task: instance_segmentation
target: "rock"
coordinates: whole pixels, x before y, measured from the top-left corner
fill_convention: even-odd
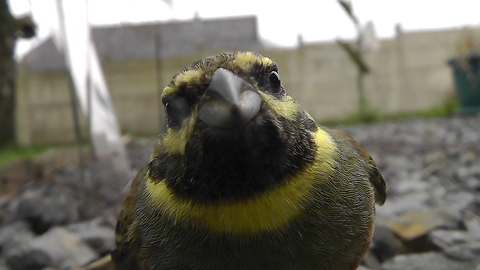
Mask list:
[[[445,153],[439,149],[432,149],[434,150],[430,151],[425,155],[424,160],[425,164],[423,165],[426,167],[432,165],[438,164],[442,164],[446,162],[447,161],[447,157]]]
[[[29,226],[26,222],[22,221],[16,221],[18,222],[11,223],[0,228],[0,258],[2,258],[7,252],[20,245],[27,242],[31,241],[34,237],[34,233],[30,230]]]
[[[78,210],[81,221],[92,219],[99,216],[108,208],[116,205],[119,201],[123,200],[124,196],[122,192],[128,182],[133,176],[117,173],[111,162],[100,159],[94,163],[87,163],[84,167],[84,179],[82,179],[81,168],[70,166],[65,169],[62,174],[55,178],[55,184],[68,187],[76,191],[75,197],[79,203]]]
[[[359,270],[373,270],[371,269],[366,267],[362,265],[361,265],[356,269]]]
[[[7,218],[7,222],[19,220],[25,220],[29,222],[33,231],[38,234],[45,232],[52,226],[56,224],[65,224],[79,221],[79,203],[76,197],[77,191],[65,186],[51,184],[41,182],[30,186],[22,193],[18,196],[12,199],[9,210],[10,214]]]
[[[361,264],[365,267],[372,270],[376,270],[380,269],[380,263],[376,257],[375,254],[373,254],[371,250],[367,252],[362,260]]]
[[[125,136],[122,138],[126,143],[125,147],[126,147],[129,159],[131,162],[132,169],[138,171],[144,168],[144,167],[149,161],[152,149],[155,147],[156,141],[151,139],[133,138],[130,136]]]
[[[430,183],[426,182],[427,181],[411,180],[405,180],[407,181],[402,181],[395,185],[395,194],[399,195],[400,194],[404,194],[416,192],[420,192],[428,190],[431,188]]]
[[[470,177],[466,177],[468,178],[464,179],[465,187],[469,190],[480,191],[480,182],[478,177],[473,177],[474,176]]]
[[[449,209],[454,213],[459,213],[463,212],[476,202],[476,197],[472,192],[466,191],[457,191],[459,192],[455,192],[447,193],[445,197],[442,198],[441,203],[442,203],[444,208]]]
[[[22,270],[41,270],[48,266],[53,265],[50,257],[42,250],[21,248],[17,248],[8,253],[5,259],[7,267],[11,269]]]
[[[480,241],[480,218],[474,214],[470,213],[467,212],[464,217],[463,221],[467,230],[468,234],[470,240],[479,241]]]
[[[453,246],[446,248],[443,252],[446,256],[452,259],[460,261],[464,261],[471,262],[475,264],[480,263],[480,241],[476,241],[474,242],[466,243]]]
[[[4,260],[0,259],[0,270],[11,270],[9,269],[8,269],[6,265]]]
[[[7,253],[5,258],[7,266],[11,269],[20,270],[29,270],[42,269],[46,267],[50,267],[58,269],[70,268],[87,264],[99,256],[72,233],[62,228],[57,227],[38,237],[26,244],[13,249]]]
[[[409,171],[412,169],[413,165],[411,161],[409,158],[401,155],[396,155],[394,156],[389,156],[387,162],[389,165],[390,166],[394,168],[398,171]]]
[[[376,224],[371,247],[371,251],[375,256],[378,260],[381,263],[393,257],[398,254],[402,251],[402,247],[401,243],[394,235],[387,226]]]
[[[469,239],[468,235],[466,231],[455,230],[451,230],[437,229],[439,230],[434,230],[430,233],[429,237],[429,241],[430,245],[435,250],[443,250],[449,247],[460,244],[466,243]]]
[[[110,254],[109,254],[93,262],[78,270],[118,270],[115,266],[115,265],[111,259],[111,258]]]
[[[392,219],[389,226],[392,230],[395,233],[404,239],[412,239],[424,234],[429,231],[435,228],[445,228],[454,229],[458,227],[458,216],[454,215],[442,208],[437,207],[427,211],[417,212],[413,212],[402,215]]]
[[[382,265],[381,270],[458,270],[475,269],[477,265],[473,262],[459,261],[448,258],[441,253],[435,252],[425,252],[425,253],[406,255],[399,255],[395,256],[392,260],[388,261]]]
[[[66,165],[78,165],[82,161],[89,160],[93,158],[91,151],[87,148],[82,149],[72,148],[61,148],[47,151],[39,155],[32,159],[32,166],[35,173],[35,179],[52,179],[58,174],[59,174]]]
[[[470,213],[478,217],[479,215],[480,217],[480,196],[477,196],[474,202],[468,206],[468,207],[465,211],[466,213]],[[479,195],[480,193],[480,189],[478,193]],[[478,182],[478,179],[477,180]]]
[[[401,196],[394,195],[389,197],[387,194],[387,199],[384,205],[376,208],[377,215],[384,217],[397,217],[400,215],[411,212],[417,212],[424,211],[428,209],[428,202],[430,199],[429,193],[425,192],[416,192],[414,193],[408,193]],[[395,186],[389,188],[394,190],[393,192],[395,193]]]
[[[476,160],[478,157],[478,155],[473,151],[465,151],[460,155],[459,160],[462,164],[469,165],[473,164]]]
[[[393,218],[388,225],[392,232],[400,238],[407,252],[421,252],[428,251],[428,233],[434,229],[439,228],[447,228],[454,229],[458,227],[458,217],[452,215],[447,211],[442,208],[436,208],[426,211],[409,213]]]
[[[105,254],[109,252],[114,248],[115,242],[114,232],[112,227],[102,226],[99,221],[93,219],[93,221],[75,224],[70,225],[65,228],[72,232],[99,254]]]

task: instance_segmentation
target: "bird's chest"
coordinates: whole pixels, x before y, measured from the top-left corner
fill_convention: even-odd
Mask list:
[[[353,226],[343,216],[333,217],[323,217],[315,208],[310,208],[305,213],[301,214],[280,229],[260,232],[221,232],[213,230],[200,224],[189,224],[180,220],[176,222],[166,218],[161,218],[154,223],[146,223],[140,224],[141,243],[140,256],[148,259],[147,265],[153,267],[148,269],[277,269],[345,269],[344,263],[349,261],[357,255],[369,240],[369,235],[365,227],[352,231]],[[258,223],[250,217],[249,222]]]

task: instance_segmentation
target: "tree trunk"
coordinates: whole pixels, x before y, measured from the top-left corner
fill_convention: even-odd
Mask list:
[[[16,38],[21,37],[29,38],[35,36],[35,26],[30,18],[26,17],[16,20],[10,13],[7,0],[0,0],[0,147],[15,143],[15,126],[16,82],[16,63],[14,59],[14,50]]]

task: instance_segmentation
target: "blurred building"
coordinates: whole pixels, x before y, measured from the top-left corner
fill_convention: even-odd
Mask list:
[[[99,27],[92,28],[92,38],[96,46],[121,128],[123,131],[139,135],[150,135],[157,134],[163,122],[163,109],[159,97],[163,88],[180,69],[196,60],[213,52],[246,49],[257,50],[261,45],[258,38],[256,17],[251,16],[229,19],[197,20],[193,21]],[[17,141],[23,145],[37,144],[54,142],[59,143],[74,142],[72,114],[68,79],[64,58],[51,37],[27,54],[21,62],[18,80],[17,123]],[[82,119],[82,128],[86,136],[87,119]]]
[[[203,57],[226,51],[239,50],[253,50],[271,58],[279,65],[281,78],[285,87],[310,114],[318,120],[344,117],[357,111],[356,68],[343,50],[335,42],[299,44],[296,48],[276,48],[266,45],[258,38],[256,17],[240,17],[236,18],[203,20],[197,19],[185,22],[173,22],[158,24],[126,25],[92,28],[92,35],[101,59],[107,82],[122,130],[136,135],[153,135],[158,133],[163,122],[163,110],[159,98],[162,89],[181,68]],[[373,71],[366,79],[367,96],[372,107],[382,113],[388,113],[424,109],[443,103],[453,88],[452,78],[445,59],[458,52],[458,45],[465,37],[465,32],[457,29],[425,32],[404,32],[399,29],[395,39],[381,40],[377,51],[367,53],[366,58]],[[68,89],[68,80],[63,58],[50,38],[28,54],[20,65],[18,81],[17,116],[17,141],[23,145],[47,143],[66,143],[75,141],[70,96]],[[480,37],[480,29],[469,29],[468,34]],[[87,124],[84,118],[82,124],[85,130]]]

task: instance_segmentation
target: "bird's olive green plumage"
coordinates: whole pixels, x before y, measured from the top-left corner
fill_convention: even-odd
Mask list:
[[[350,137],[342,132],[319,126],[286,92],[282,85],[276,64],[268,58],[249,52],[232,52],[205,58],[182,70],[164,90],[162,97],[167,116],[166,132],[160,136],[148,166],[135,179],[116,227],[117,245],[111,256],[119,269],[277,269],[355,269],[370,245],[374,225],[375,201],[381,205],[385,200],[386,186],[370,155]]]

